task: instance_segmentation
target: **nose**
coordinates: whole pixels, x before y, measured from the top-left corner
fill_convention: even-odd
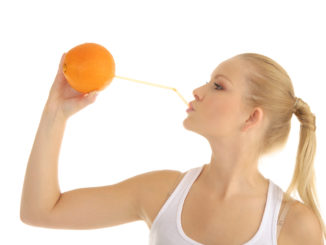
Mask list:
[[[197,94],[197,89],[194,89],[193,91],[193,95],[197,101],[198,99],[199,101],[199,96]]]

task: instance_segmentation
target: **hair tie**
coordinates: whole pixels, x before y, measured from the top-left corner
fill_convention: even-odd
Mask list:
[[[300,120],[301,127],[306,128],[308,128],[314,131],[316,131],[315,121],[315,117],[313,114],[313,121],[312,125],[307,125],[305,121],[302,122],[300,118],[299,120]],[[296,97],[295,98],[296,100],[293,107],[293,112],[296,113],[297,109],[297,105],[299,100],[301,99]]]
[[[299,98],[295,97],[296,100],[294,104],[292,112],[293,111],[295,113],[297,109],[297,107],[296,107],[299,100]]]

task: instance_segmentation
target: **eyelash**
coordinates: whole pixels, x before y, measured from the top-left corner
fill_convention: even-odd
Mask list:
[[[217,87],[214,89],[219,90],[221,90],[217,88],[221,88],[222,91],[223,89],[224,88],[220,85],[216,83],[213,84]],[[205,83],[208,84],[208,82]]]

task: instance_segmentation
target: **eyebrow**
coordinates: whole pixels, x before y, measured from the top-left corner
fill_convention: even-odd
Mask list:
[[[233,84],[230,79],[225,76],[226,75],[220,74],[215,75],[212,79],[216,79],[220,77],[223,77],[227,80],[233,85]]]

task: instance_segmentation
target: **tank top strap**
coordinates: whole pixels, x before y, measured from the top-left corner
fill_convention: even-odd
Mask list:
[[[296,200],[291,200],[287,202],[284,206],[283,210],[281,210],[281,212],[279,220],[277,224],[277,238],[279,237],[280,231],[282,227],[282,226],[284,223],[285,218],[288,212],[290,207],[295,201]]]

